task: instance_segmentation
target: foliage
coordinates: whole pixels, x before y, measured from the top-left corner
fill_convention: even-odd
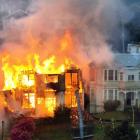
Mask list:
[[[129,127],[128,121],[124,121],[121,123],[122,124],[118,126],[113,129],[112,127],[106,127],[105,130],[105,138],[104,140],[106,139],[111,140],[136,140],[137,138],[136,131],[134,127],[130,126]]]
[[[12,140],[31,140],[35,129],[35,125],[33,119],[28,117],[20,117],[22,118],[18,118],[16,122],[13,126],[10,133],[11,139]]]
[[[62,122],[70,122],[70,115],[71,109],[66,107],[61,107],[61,106],[57,108],[56,108],[55,112],[54,115],[55,113],[54,117],[54,121],[57,122],[61,123]]]
[[[104,128],[100,125],[101,126],[97,125],[95,125],[97,126],[93,128],[95,128],[94,131],[94,140],[103,140],[105,136],[104,135]]]
[[[133,106],[133,108],[132,110],[132,106],[126,106],[124,110],[125,113],[129,114],[130,118],[129,120],[132,121],[133,117],[133,111],[134,109],[134,118],[135,122],[139,122],[140,120],[140,116],[139,118],[140,114],[140,108],[136,107],[138,106]]]
[[[120,105],[120,101],[116,100],[109,100],[105,102],[104,103],[104,110],[107,111],[116,111],[116,110]]]
[[[37,118],[35,121],[36,126],[47,125],[54,124],[54,118],[50,117],[45,117],[47,118]]]

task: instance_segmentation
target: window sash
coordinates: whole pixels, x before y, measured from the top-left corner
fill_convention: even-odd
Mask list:
[[[128,75],[128,81],[134,81],[134,75]]]
[[[114,71],[113,70],[109,70],[108,73],[108,80],[113,80],[114,78]]]

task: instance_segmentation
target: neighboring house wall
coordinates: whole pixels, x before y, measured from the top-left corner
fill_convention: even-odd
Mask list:
[[[140,44],[128,44],[127,51],[127,52],[132,54],[133,53],[140,53]]]
[[[104,87],[103,84],[103,71],[102,67],[96,67],[96,69],[93,65],[93,67],[91,67],[90,71],[90,75],[91,79],[89,80],[91,80],[90,85],[90,112],[102,112],[103,110],[103,101],[104,103],[103,92]]]
[[[126,104],[127,105],[137,105],[139,108],[140,104],[140,68],[138,67],[120,67],[119,65],[103,66],[102,67],[96,66],[94,64],[90,65],[90,109],[90,111],[91,113],[96,112],[100,112],[104,111],[103,106],[105,101],[110,100],[120,100],[121,104],[119,110],[123,110]]]

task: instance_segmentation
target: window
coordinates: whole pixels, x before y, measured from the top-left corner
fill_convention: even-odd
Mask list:
[[[104,73],[104,80],[107,81],[107,70],[105,70]]]
[[[107,90],[104,90],[104,100],[107,100]]]
[[[116,100],[119,98],[117,97],[118,93],[117,95],[117,90],[115,90],[115,100]]]
[[[135,92],[131,92],[131,99],[134,100]]]
[[[108,94],[109,100],[113,100],[113,89],[109,89],[111,90],[108,90],[108,91],[109,96]]]
[[[115,80],[118,80],[118,73],[116,69],[115,72]]]
[[[128,75],[128,81],[134,81],[134,75]]]
[[[120,80],[123,81],[123,79],[124,73],[122,72],[120,72]]]
[[[118,79],[118,71],[116,70],[104,70],[104,80],[107,81],[107,80],[111,81],[115,80],[116,82]]]
[[[108,73],[108,80],[113,80],[113,72],[114,74],[113,70],[109,70]]]

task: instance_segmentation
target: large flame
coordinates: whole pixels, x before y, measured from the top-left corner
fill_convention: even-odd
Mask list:
[[[25,89],[22,93],[22,99],[23,97],[22,103],[23,103],[22,107],[25,108],[36,108],[36,105],[41,107],[42,112],[46,112],[46,109],[48,114],[52,115],[56,107],[56,99],[55,94],[49,92],[50,96],[47,95],[47,94],[43,97],[38,97],[36,94],[36,79],[35,74],[60,74],[64,73],[66,69],[68,69],[73,65],[77,66],[76,65],[71,58],[70,58],[66,55],[69,54],[69,51],[72,51],[73,44],[73,40],[70,33],[66,32],[63,37],[59,39],[57,44],[58,44],[59,49],[59,53],[55,52],[51,55],[46,54],[47,58],[43,59],[42,60],[42,56],[38,53],[36,52],[34,53],[29,51],[24,57],[24,59],[19,60],[21,59],[15,58],[13,62],[12,60],[14,56],[9,55],[11,54],[5,55],[2,59],[2,68],[4,75],[4,83],[3,90],[12,90],[17,89],[20,91],[21,89]],[[36,45],[36,42],[32,37],[30,41],[31,45]],[[66,99],[70,101],[72,100],[72,96],[70,100],[70,98]],[[73,94],[71,94],[67,92],[68,96]],[[70,106],[69,102],[67,102],[68,106]],[[40,89],[42,85],[39,84]],[[74,103],[74,107],[76,105],[75,101]],[[61,57],[59,56],[62,55]]]
[[[43,60],[41,60],[41,56],[37,53],[34,53],[34,54],[31,52],[24,57],[24,63],[22,62],[23,60],[18,60],[18,62],[15,61],[13,64],[13,61],[11,65],[10,60],[10,59],[15,56],[9,56],[9,54],[3,57],[2,60],[2,68],[4,75],[4,85],[3,89],[6,90],[8,90],[16,88],[19,86],[19,77],[21,77],[23,71],[28,71],[30,70],[40,74],[58,74],[62,73],[72,65],[74,64],[75,65],[71,58],[66,57],[65,55],[67,51],[70,51],[71,46],[73,46],[72,38],[70,33],[68,32],[66,32],[62,38],[58,41],[60,51],[61,51],[63,55],[64,52],[64,59],[63,56],[57,56],[57,53],[55,52],[50,56]],[[29,78],[26,74],[24,75],[23,75],[21,80],[23,85],[30,86],[34,85],[34,81],[29,79]],[[32,43],[32,45],[36,45],[35,44],[32,37],[32,41],[29,43]],[[62,63],[60,65],[60,58]],[[26,59],[26,63],[25,61]]]

